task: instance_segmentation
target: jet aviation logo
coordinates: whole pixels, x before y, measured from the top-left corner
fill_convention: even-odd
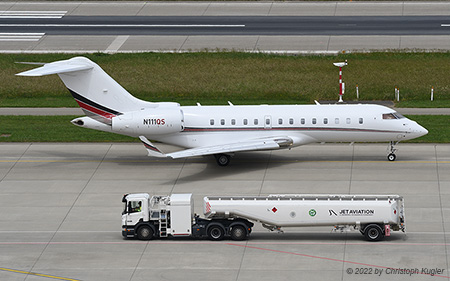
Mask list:
[[[329,216],[335,215],[333,216],[338,216],[338,214],[333,210],[329,210]]]
[[[339,216],[373,216],[375,211],[370,209],[343,209],[339,211]]]
[[[366,209],[359,209],[361,210],[355,209],[356,210],[343,209],[339,211],[339,215],[333,210],[331,209],[329,209],[329,216],[372,216],[374,215],[374,210]]]
[[[309,215],[312,217],[314,217],[316,214],[317,213],[316,210],[312,209],[310,210],[309,211]]]

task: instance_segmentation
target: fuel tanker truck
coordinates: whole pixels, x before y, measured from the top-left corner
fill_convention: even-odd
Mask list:
[[[194,205],[192,194],[150,195],[146,193],[124,194],[122,201],[124,205],[122,216],[122,235],[126,238],[137,238],[143,240],[177,236],[206,237],[212,240],[221,240],[226,237],[235,240],[243,240],[249,237],[255,222],[272,231],[281,231],[282,227],[293,227],[330,226],[334,230],[358,230],[370,241],[377,241],[391,235],[391,231],[405,231],[405,223],[404,202],[402,197],[398,195],[343,195],[297,194],[261,196],[208,196],[203,198],[203,218],[194,213]]]

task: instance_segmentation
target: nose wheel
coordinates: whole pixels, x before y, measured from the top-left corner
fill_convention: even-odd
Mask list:
[[[395,161],[396,157],[397,156],[393,153],[390,153],[387,158],[388,158],[389,161]]]
[[[396,159],[396,154],[394,153],[398,150],[394,147],[400,142],[397,142],[391,141],[388,149],[390,153],[388,154],[387,159],[390,161],[395,161]]]

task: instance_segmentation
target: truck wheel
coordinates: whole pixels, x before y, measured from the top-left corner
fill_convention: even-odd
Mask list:
[[[208,230],[208,238],[209,236],[210,240],[217,241],[222,240],[224,237],[224,230],[221,226],[217,225],[212,225]]]
[[[138,239],[143,240],[149,240],[153,238],[153,231],[151,227],[149,226],[144,225],[144,226],[139,227],[137,231],[137,235]]]
[[[247,237],[247,233],[245,228],[244,227],[240,225],[235,225],[237,226],[233,226],[231,230],[231,236],[232,240],[240,241],[245,239]]]
[[[371,224],[367,226],[366,226],[364,230],[364,235],[368,241],[378,241],[382,239],[384,235],[382,229],[379,225],[375,224]]]

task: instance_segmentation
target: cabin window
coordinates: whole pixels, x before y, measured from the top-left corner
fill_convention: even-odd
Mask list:
[[[244,125],[248,125],[248,119],[244,119],[243,122]]]
[[[351,119],[350,118],[346,118],[346,122],[347,124],[351,124]]]
[[[221,121],[221,125],[225,125],[225,119],[221,119],[220,123]]]
[[[324,118],[323,120],[323,124],[328,124],[328,118]]]
[[[266,125],[270,125],[270,118],[266,118],[265,121]]]
[[[317,123],[317,119],[315,118],[312,119],[312,124],[316,124]]]
[[[210,119],[210,125],[214,125],[214,119]]]
[[[363,118],[359,118],[359,124],[363,124]]]
[[[294,119],[292,118],[289,119],[289,124],[292,125],[294,124]]]
[[[278,119],[278,124],[281,125],[283,124],[283,119],[281,118]]]
[[[339,124],[339,120],[340,122],[339,118],[335,118],[335,124]]]
[[[258,119],[254,119],[254,125],[258,125]]]
[[[231,123],[232,125],[236,125],[236,120],[235,119],[231,119]]]
[[[301,118],[300,122],[303,126],[305,123],[305,118]]]

